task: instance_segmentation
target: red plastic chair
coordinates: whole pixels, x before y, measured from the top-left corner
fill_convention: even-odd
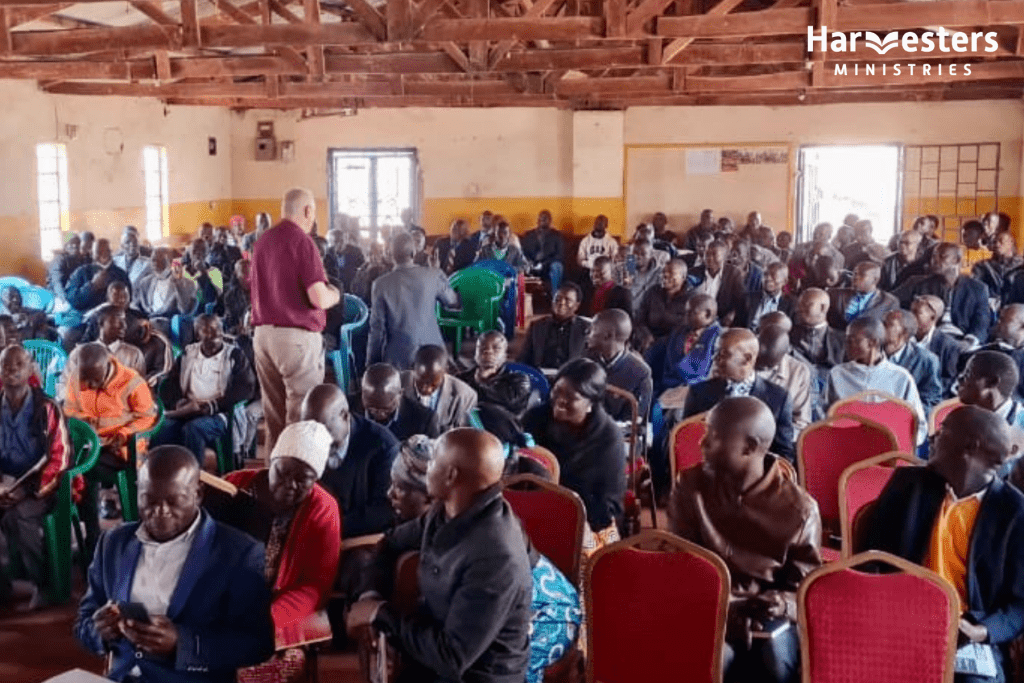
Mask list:
[[[694,465],[702,462],[703,456],[700,447],[700,443],[707,430],[706,420],[707,412],[703,412],[692,416],[683,420],[672,429],[669,442],[670,450],[670,466],[673,483],[678,473]]]
[[[611,544],[597,551],[588,563],[585,590],[588,646],[587,683],[627,683],[674,680],[696,683],[722,682],[722,654],[730,586],[729,573],[724,562],[713,553],[671,534],[656,530],[648,530],[626,540]]]
[[[923,461],[904,453],[887,453],[852,464],[844,470],[839,479],[839,504],[842,544],[842,558],[850,557],[853,553],[853,527],[859,512],[866,506],[876,500],[888,483],[896,466],[922,465]]]
[[[548,558],[574,585],[578,585],[586,513],[583,502],[577,494],[569,489],[546,481],[534,475],[523,474],[510,477],[505,481],[504,496],[522,523],[530,539],[539,552]]]
[[[928,428],[928,432],[930,436],[936,434],[944,419],[955,409],[963,405],[958,398],[951,398],[937,404],[933,409],[929,417]]]
[[[838,481],[843,471],[852,464],[874,456],[899,450],[896,438],[886,426],[855,416],[829,417],[810,425],[800,434],[797,443],[797,456],[800,484],[818,503],[825,531],[829,533],[837,533],[839,529]]]
[[[798,601],[803,683],[952,683],[959,617],[957,596],[952,586],[931,571],[886,553],[870,551],[819,568],[806,577],[798,591]],[[859,571],[854,567],[869,562],[883,562],[898,569],[900,573],[870,574]]]
[[[833,404],[828,411],[828,417],[852,415],[873,421],[888,427],[897,438],[899,451],[907,453],[916,453],[918,422],[918,417],[913,408],[909,403],[884,392],[871,390],[861,392]]]

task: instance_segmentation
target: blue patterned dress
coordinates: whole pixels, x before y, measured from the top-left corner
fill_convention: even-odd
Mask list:
[[[573,645],[577,637],[582,617],[578,593],[576,589],[565,576],[544,556],[540,556],[532,571],[533,585],[530,658],[526,681],[530,683],[542,683],[545,668],[557,662]]]

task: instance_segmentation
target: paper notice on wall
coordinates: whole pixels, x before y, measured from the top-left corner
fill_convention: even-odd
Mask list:
[[[710,149],[688,149],[686,155],[686,171],[687,175],[707,175],[720,173],[721,157],[721,150],[717,148]]]

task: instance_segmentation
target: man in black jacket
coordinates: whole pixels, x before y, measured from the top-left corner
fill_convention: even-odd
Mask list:
[[[948,395],[959,371],[959,357],[964,349],[952,338],[936,328],[937,321],[942,318],[945,306],[941,298],[930,295],[923,295],[914,298],[910,308],[918,323],[916,338],[919,343],[937,356],[939,360],[939,377],[943,390],[943,395]]]
[[[478,337],[475,355],[476,366],[456,376],[477,392],[479,403],[495,405],[516,416],[520,415],[527,409],[531,392],[530,378],[524,373],[512,370],[507,367],[507,340],[501,332],[489,331]]]
[[[759,351],[758,338],[749,329],[733,328],[722,334],[718,351],[715,358],[717,376],[690,386],[684,406],[684,417],[689,417],[709,410],[725,398],[732,396],[751,396],[763,402],[771,412],[776,424],[775,434],[769,451],[795,463],[792,401],[785,389],[758,376],[754,370]]]
[[[564,270],[564,239],[560,232],[552,226],[552,217],[550,211],[542,210],[538,215],[538,223],[536,228],[527,232],[521,240],[521,251],[531,265],[530,273],[539,276],[548,281],[551,291],[557,291],[560,284]]]
[[[766,267],[762,280],[762,289],[757,292],[747,294],[735,321],[737,327],[747,327],[756,332],[759,328],[762,317],[774,311],[780,311],[791,317],[797,305],[793,296],[783,291],[789,277],[789,268],[784,262],[773,262]]]
[[[519,521],[502,495],[500,482],[504,467],[503,447],[494,436],[482,431],[462,428],[447,433],[439,442],[427,478],[428,493],[435,503],[427,513],[390,531],[379,546],[373,573],[376,594],[370,593],[352,607],[346,623],[351,636],[371,636],[383,632],[404,656],[399,681],[431,682],[523,683],[529,658],[532,580],[528,555]],[[390,593],[394,583],[394,569],[400,555],[409,551],[420,551],[418,574],[421,604],[415,615],[402,615],[379,597]]]
[[[303,401],[301,409],[301,420],[316,420],[325,425],[332,435],[333,443],[327,466],[320,482],[337,500],[343,516],[343,539],[384,532],[393,522],[393,511],[387,494],[392,463],[400,448],[398,440],[384,427],[351,413],[345,395],[337,385],[321,384],[310,390]]]
[[[403,395],[401,377],[397,369],[385,363],[378,363],[368,367],[363,376],[361,386],[361,400],[363,412],[367,419],[385,427],[401,442],[417,433],[432,438],[437,438],[441,433],[437,414],[429,408]]]
[[[559,368],[568,361],[583,356],[590,327],[589,323],[576,315],[582,300],[582,294],[579,286],[571,282],[565,282],[560,286],[553,299],[551,315],[539,319],[530,324],[518,362],[538,368]]]
[[[1007,661],[1007,647],[1024,629],[1024,495],[1013,486],[997,478],[996,473],[1011,449],[1011,436],[1005,421],[994,413],[975,406],[964,406],[953,411],[941,424],[928,466],[897,468],[882,494],[862,519],[863,538],[858,540],[858,550],[875,549],[889,552],[932,569],[954,586],[960,599],[959,640],[990,645],[998,665]],[[993,678],[957,676],[958,683],[1007,680],[1005,671]]]
[[[588,341],[588,357],[600,363],[606,370],[608,384],[628,392],[637,398],[639,415],[642,421],[647,421],[652,400],[653,384],[651,369],[639,355],[626,347],[632,332],[630,317],[620,309],[610,309],[600,313],[595,317],[591,334]],[[606,393],[604,400],[605,407],[609,415],[618,422],[628,422],[631,417],[629,405],[625,399]]]

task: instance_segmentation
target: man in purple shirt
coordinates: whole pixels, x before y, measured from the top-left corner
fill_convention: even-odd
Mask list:
[[[298,420],[302,401],[306,393],[324,380],[324,354],[322,334],[326,321],[326,310],[340,302],[340,291],[328,283],[318,249],[308,233],[316,218],[315,198],[309,189],[295,188],[287,192],[282,202],[282,221],[259,238],[253,249],[251,281],[252,321],[254,329],[254,353],[268,431],[268,447],[272,448],[285,425]]]

